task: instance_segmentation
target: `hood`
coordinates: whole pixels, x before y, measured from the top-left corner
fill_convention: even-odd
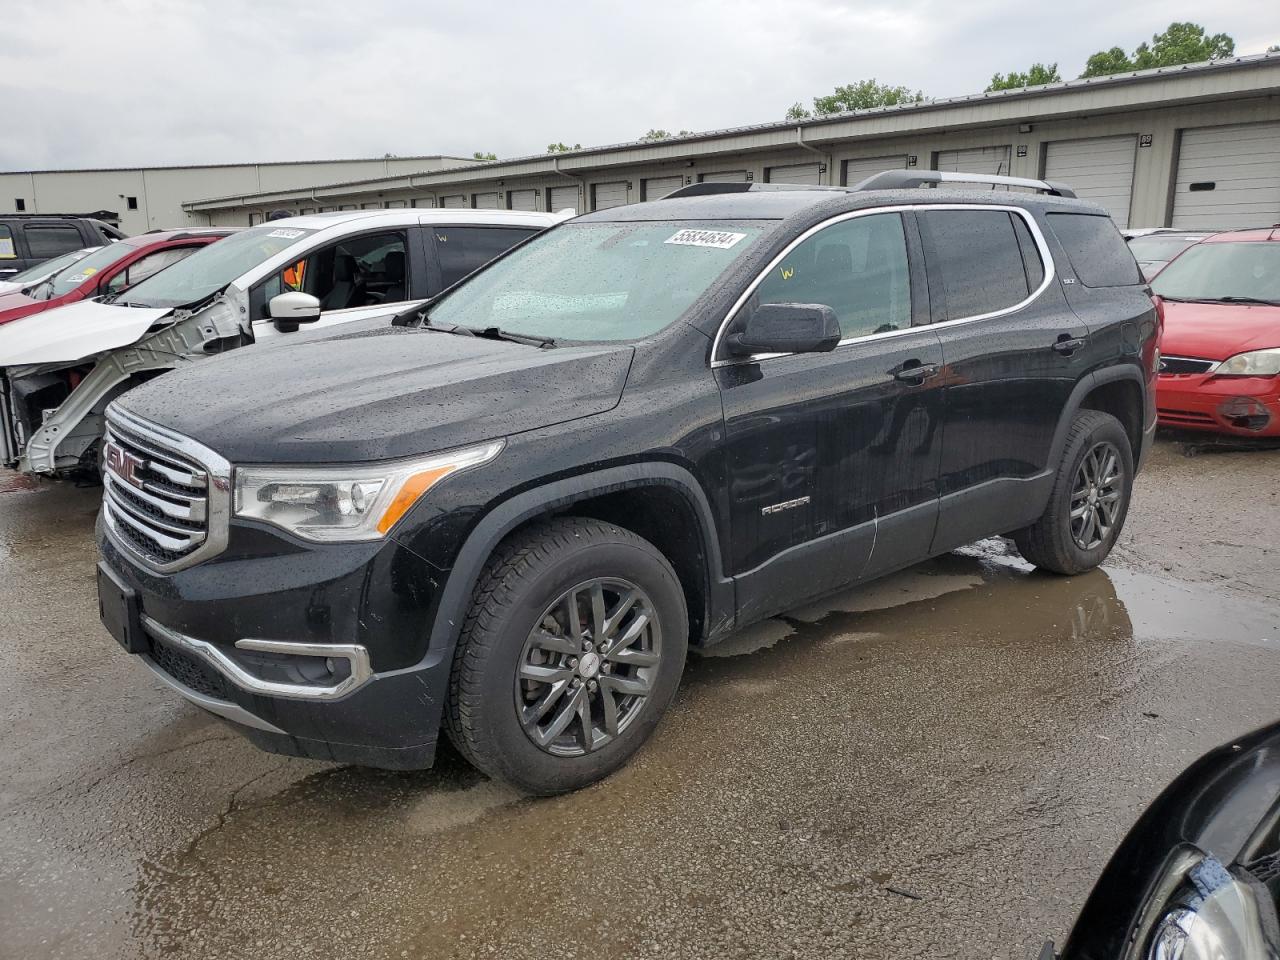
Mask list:
[[[81,301],[28,316],[0,327],[0,367],[55,363],[72,363],[136,342],[160,319],[172,313],[171,308],[132,308],[89,301]]]
[[[1251,350],[1280,347],[1280,307],[1261,305],[1166,302],[1164,307],[1165,321],[1160,347],[1162,355],[1200,358],[1214,360],[1224,360],[1239,353]]]
[[[130,412],[197,440],[235,463],[359,462],[414,456],[509,435],[605,412],[618,404],[634,350],[630,345],[567,346],[551,349],[383,324],[377,329],[312,340],[246,348],[168,374],[127,393],[117,402]]]

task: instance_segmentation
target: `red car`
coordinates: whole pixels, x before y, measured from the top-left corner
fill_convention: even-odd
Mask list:
[[[1247,436],[1280,437],[1280,226],[1275,228],[1218,234],[1186,249],[1152,280],[1152,289],[1163,299],[1165,319],[1157,391],[1158,418],[1161,425]]]
[[[228,229],[195,229],[174,231],[157,231],[113,242],[92,253],[36,286],[0,296],[0,325],[77,301],[117,293],[179,261],[196,250],[232,232]]]

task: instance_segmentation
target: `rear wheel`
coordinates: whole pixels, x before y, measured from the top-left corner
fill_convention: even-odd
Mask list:
[[[1115,417],[1099,411],[1086,410],[1077,413],[1069,430],[1063,456],[1045,512],[1034,524],[1011,535],[1024,558],[1039,568],[1062,574],[1076,574],[1097,566],[1106,558],[1122,530],[1130,500],[1134,474],[1132,450],[1127,433]]]
[[[449,735],[463,754],[482,771],[536,794],[553,794],[580,788],[620,768],[649,736],[675,694],[687,652],[688,624],[682,589],[668,561],[654,546],[626,529],[592,519],[566,518],[539,525],[505,543],[494,555],[480,578],[455,656],[447,715]]]

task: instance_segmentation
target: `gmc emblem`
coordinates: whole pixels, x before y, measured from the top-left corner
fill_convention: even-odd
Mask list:
[[[115,444],[108,441],[105,448],[105,456],[107,469],[129,484],[138,488],[142,488],[143,484],[138,474],[145,464],[143,460],[124,450]]]

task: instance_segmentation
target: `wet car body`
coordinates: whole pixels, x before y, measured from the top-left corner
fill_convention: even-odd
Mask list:
[[[1219,234],[1190,248],[1153,281],[1153,289],[1164,295],[1165,325],[1161,343],[1161,371],[1157,385],[1159,419],[1163,426],[1247,437],[1280,437],[1280,360],[1269,367],[1234,369],[1233,358],[1274,355],[1280,348],[1280,229]],[[1270,254],[1270,287],[1265,273],[1260,277],[1261,287],[1245,289],[1233,285],[1210,291],[1214,298],[1194,296],[1179,283],[1181,271],[1196,258],[1230,247],[1243,251]],[[1243,296],[1236,302],[1215,297],[1247,293],[1263,295],[1255,303]],[[1265,272],[1269,264],[1259,259],[1253,269]]]
[[[391,767],[423,767],[432,761],[458,635],[480,573],[503,538],[533,519],[574,510],[641,530],[674,560],[686,596],[693,644],[710,646],[732,630],[843,586],[885,574],[991,533],[1024,527],[1043,513],[1072,418],[1086,404],[1117,402],[1138,460],[1154,429],[1155,310],[1130,257],[1127,284],[1107,289],[1082,282],[1050,223],[1058,214],[1107,219],[1100,209],[1077,201],[955,191],[840,191],[787,190],[681,197],[588,215],[530,242],[527,251],[563,230],[620,223],[638,231],[707,221],[759,231],[760,239],[674,322],[636,341],[538,344],[420,324],[417,310],[382,328],[371,322],[343,334],[225,356],[133,392],[110,408],[109,430],[125,456],[145,461],[149,448],[207,475],[209,509],[220,525],[188,552],[142,560],[109,468],[99,584],[112,632],[189,698],[239,724],[256,743],[279,752]],[[875,213],[904,219],[912,276],[909,326],[859,339],[856,348],[740,360],[720,351],[726,315],[805,235],[832,222]],[[309,544],[271,524],[236,516],[231,491],[241,464],[373,463],[487,445],[496,450],[484,464],[417,501],[382,542]],[[1017,217],[1039,240],[1045,271],[1024,282],[1021,304],[970,323],[922,273],[928,246],[912,228],[916,213],[931,207]],[[253,657],[256,637],[342,651],[336,672],[311,679],[298,661]],[[187,400],[216,395],[218,405]]]
[[[1060,954],[1061,960],[1141,960],[1180,956],[1188,960],[1219,956],[1250,960],[1262,960],[1280,953],[1280,924],[1277,920],[1277,899],[1280,895],[1280,724],[1274,724],[1231,742],[1203,756],[1174,780],[1141,816],[1112,857],[1081,912]],[[1052,960],[1054,953],[1048,944],[1040,956]]]

